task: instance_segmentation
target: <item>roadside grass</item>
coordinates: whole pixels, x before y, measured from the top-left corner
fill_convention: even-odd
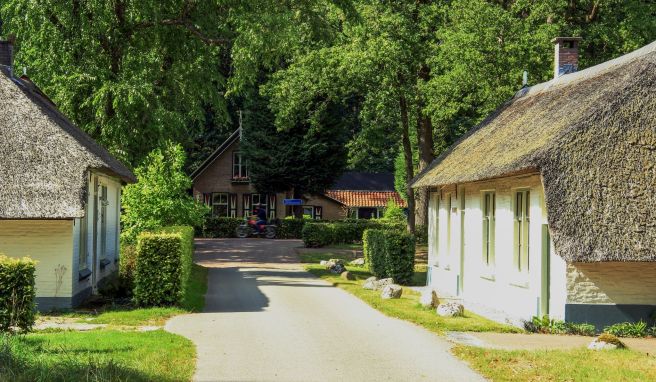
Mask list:
[[[160,330],[148,332],[125,332],[109,330],[95,330],[84,332],[67,331],[53,332],[40,332],[19,336],[0,338],[0,381],[34,382],[95,381],[189,381],[195,370],[195,348],[192,342],[182,337]]]
[[[104,324],[118,326],[144,326],[148,325],[157,326],[161,326],[170,318],[177,315],[193,312],[199,312],[203,310],[205,302],[204,296],[207,290],[207,279],[208,269],[193,263],[192,268],[190,281],[185,292],[185,296],[181,307],[156,307],[138,308],[131,305],[110,304],[103,306],[98,309],[86,311],[81,310],[70,312],[56,312],[40,315],[45,318],[50,317],[59,317],[70,318],[77,322],[82,322],[96,324]]]
[[[484,331],[505,332],[522,332],[518,328],[497,323],[466,311],[464,317],[447,318],[438,316],[433,309],[423,308],[419,303],[419,294],[411,289],[404,286],[402,297],[398,299],[384,300],[380,298],[380,291],[367,290],[362,288],[363,281],[371,275],[366,268],[349,266],[345,267],[356,277],[354,281],[342,279],[339,275],[332,274],[322,266],[315,264],[305,266],[308,271],[318,277],[334,285],[347,291],[388,316],[405,320],[412,322],[438,334],[443,334],[447,331],[465,331],[480,332]]]
[[[328,252],[322,253],[303,253],[299,255],[300,261],[302,263],[318,263],[323,260],[336,259],[340,259],[347,263],[359,257],[351,254],[339,253],[335,253],[329,252],[331,249],[327,249]]]
[[[339,244],[332,244],[328,247],[331,248],[345,250],[351,250],[362,251],[364,246],[360,243],[350,244],[341,243]]]
[[[582,348],[569,350],[513,351],[485,349],[459,345],[453,348],[454,354],[468,362],[476,370],[488,379],[495,381],[656,381],[656,356],[629,350],[593,351]]]

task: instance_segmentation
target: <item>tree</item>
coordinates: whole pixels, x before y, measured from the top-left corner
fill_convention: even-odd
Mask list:
[[[286,192],[293,189],[294,198],[300,198],[307,194],[322,194],[341,174],[346,166],[346,151],[345,146],[348,139],[349,111],[347,106],[330,103],[324,104],[324,110],[314,116],[313,120],[301,125],[301,123],[279,132],[274,123],[272,114],[267,110],[265,98],[254,98],[244,115],[241,149],[248,164],[251,182],[259,192]],[[301,217],[302,212],[299,207],[295,212],[296,217]]]
[[[210,210],[201,203],[196,201],[187,193],[192,185],[191,179],[184,173],[185,155],[184,151],[180,145],[169,144],[165,149],[156,149],[149,153],[143,165],[135,170],[138,182],[124,187],[121,200],[124,211],[120,218],[124,228],[120,238],[129,242],[133,241],[140,232],[173,225],[188,225],[196,227],[201,225],[205,216]]]

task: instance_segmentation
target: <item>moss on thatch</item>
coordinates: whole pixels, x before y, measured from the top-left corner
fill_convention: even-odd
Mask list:
[[[40,219],[73,218],[83,216],[88,171],[92,169],[114,176],[126,182],[135,182],[134,176],[129,170],[62,115],[31,83],[12,77],[4,68],[0,74],[0,219]]]
[[[506,176],[523,172],[539,171],[542,175],[549,222],[556,250],[565,260],[575,262],[610,261],[656,261],[656,42],[637,51],[601,65],[523,90],[441,156],[415,180],[414,187],[453,185]]]

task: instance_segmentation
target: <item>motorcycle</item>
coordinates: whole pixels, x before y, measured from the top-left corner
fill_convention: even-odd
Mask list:
[[[236,228],[236,236],[243,239],[252,236],[263,236],[268,239],[274,239],[276,236],[276,225],[267,225],[263,226],[261,232],[258,231],[255,219],[249,219]]]

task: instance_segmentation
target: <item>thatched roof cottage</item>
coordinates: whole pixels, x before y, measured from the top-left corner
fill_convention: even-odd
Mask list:
[[[493,317],[519,320],[547,314],[569,321],[594,323],[599,327],[613,322],[651,320],[656,309],[656,153],[656,42],[624,56],[581,71],[576,71],[578,38],[554,39],[556,56],[555,78],[551,81],[522,89],[509,101],[440,156],[414,180],[414,187],[430,187],[430,284],[442,294],[462,299],[473,309]]]
[[[0,252],[12,257],[28,256],[38,261],[36,272],[37,302],[40,311],[75,306],[92,293],[104,280],[118,269],[120,193],[123,184],[136,181],[134,174],[65,117],[47,97],[26,77],[17,78],[12,71],[12,44],[5,41],[0,42]]]

